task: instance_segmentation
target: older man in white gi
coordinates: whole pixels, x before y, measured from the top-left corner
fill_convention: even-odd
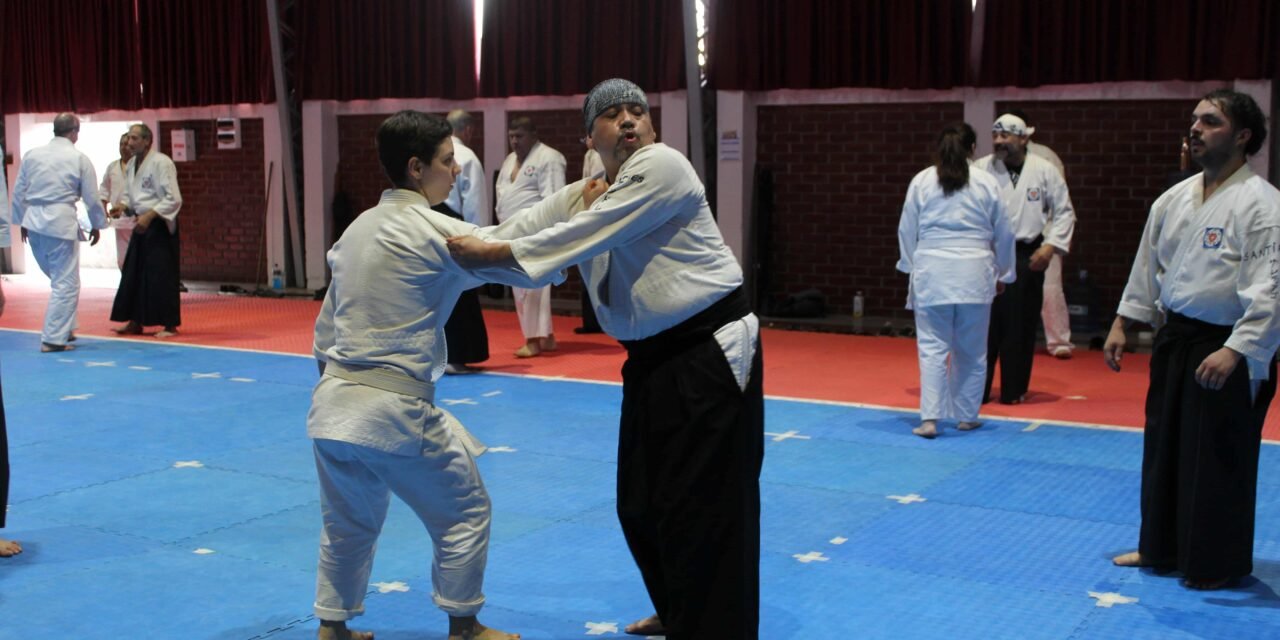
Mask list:
[[[177,257],[171,237],[177,230],[177,217],[182,205],[182,198],[178,184],[176,166],[168,156],[152,148],[153,134],[146,124],[137,124],[130,127],[127,140],[133,158],[128,164],[126,172],[127,189],[121,203],[114,206],[112,211],[122,216],[134,218],[134,231],[122,269],[121,282],[111,310],[111,321],[127,323],[112,330],[121,334],[141,334],[146,326],[162,326],[153,337],[164,338],[176,335],[181,322]]]
[[[512,151],[505,159],[497,178],[495,211],[499,222],[503,222],[550,196],[566,185],[566,161],[562,154],[539,141],[536,127],[530,119],[522,116],[511,120],[508,131],[508,138]],[[534,357],[545,351],[555,351],[556,345],[550,307],[550,285],[534,289],[512,287],[516,311],[526,343],[514,352],[517,357]]]
[[[1153,204],[1119,309],[1103,350],[1106,363],[1118,372],[1126,340],[1124,325],[1135,321],[1161,325],[1153,349],[1146,413],[1138,551],[1115,557],[1116,565],[1149,566],[1182,572],[1186,587],[1214,590],[1251,573],[1261,429],[1276,388],[1275,354],[1280,343],[1280,191],[1249,169],[1245,158],[1261,150],[1266,135],[1265,116],[1250,96],[1229,89],[1208,93],[1194,109],[1189,152],[1204,171],[1165,191]]]
[[[46,145],[32,150],[24,156],[14,188],[12,208],[13,221],[21,226],[23,238],[30,243],[37,264],[51,280],[51,292],[41,335],[41,352],[53,352],[71,350],[80,290],[79,263],[79,238],[81,233],[75,203],[81,199],[87,208],[92,229],[89,234],[91,245],[96,245],[102,228],[107,226],[104,210],[97,198],[97,178],[90,159],[75,148],[80,126],[79,118],[72,113],[61,113],[54,118],[54,138]]]
[[[1064,254],[1069,251],[1075,224],[1075,216],[1066,185],[1059,171],[1045,159],[1027,153],[1030,131],[1023,119],[1007,113],[997,119],[992,128],[994,153],[977,161],[974,165],[993,174],[1001,187],[1001,197],[1009,214],[1017,243],[1016,280],[994,299],[992,306],[988,342],[987,372],[983,400],[989,401],[997,360],[1001,369],[1000,402],[1007,404],[1020,404],[1028,392],[1044,290],[1044,273],[1056,251]]]
[[[506,640],[520,637],[484,627],[475,618],[485,601],[482,588],[490,531],[490,501],[473,458],[485,450],[452,415],[434,404],[434,385],[445,368],[446,348],[443,327],[460,293],[480,283],[450,259],[445,237],[473,231],[475,227],[429,209],[446,198],[458,170],[446,121],[414,111],[402,111],[385,120],[377,132],[379,159],[394,188],[384,192],[378,205],[360,215],[327,254],[333,277],[316,323],[314,351],[322,370],[306,425],[312,439],[321,492],[322,530],[315,611],[321,621],[320,640],[372,637],[346,628],[346,621],[362,613],[376,545],[393,492],[413,510],[428,530],[435,547],[432,565],[433,600],[450,618],[449,640]]]
[[[657,142],[644,92],[630,81],[614,78],[596,86],[584,102],[584,124],[606,168],[606,178],[574,183],[487,233],[494,243],[474,237],[451,238],[449,248],[470,261],[516,265],[536,281],[555,281],[570,264],[580,267],[602,328],[626,347],[619,448],[618,513],[622,528],[657,613],[627,626],[627,634],[664,635],[670,640],[713,638],[755,639],[759,632],[759,475],[763,458],[763,393],[759,325],[742,290],[742,270],[720,234],[698,176],[683,154]]]
[[[121,208],[123,204],[128,182],[126,176],[127,165],[133,156],[128,143],[128,132],[121,135],[119,146],[120,158],[109,163],[104,173],[99,192],[99,199],[107,213],[110,225],[115,231],[116,248],[118,267],[122,270],[134,227],[134,218],[122,215]]]

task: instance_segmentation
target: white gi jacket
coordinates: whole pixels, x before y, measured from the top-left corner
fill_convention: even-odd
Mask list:
[[[4,154],[3,147],[0,147],[0,248],[5,248],[11,246],[11,230],[10,226],[12,222],[9,203],[7,179],[3,163]]]
[[[130,160],[126,169],[127,188],[123,197],[125,206],[132,208],[139,216],[153,209],[164,219],[171,234],[176,230],[176,218],[182,204],[182,197],[178,186],[176,167],[171,159],[166,155],[153,149],[146,154],[139,169],[137,156]]]
[[[531,149],[513,182],[511,178],[517,162],[515,152],[508,154],[500,170],[496,186],[496,202],[495,209],[498,221],[503,222],[515,214],[550,196],[566,185],[566,161],[561,153],[538,141]]]
[[[107,227],[105,214],[97,197],[97,182],[96,173],[89,158],[77,149],[67,137],[56,137],[47,144],[32,150],[24,156],[14,189],[12,207],[13,221],[28,230],[45,236],[67,240],[78,240],[80,231],[75,202],[83,199],[93,230]]]
[[[484,225],[491,224],[488,202],[488,188],[483,165],[474,152],[455,136],[453,140],[455,159],[460,168],[460,172],[445,203],[449,207],[463,217],[466,222],[475,225]]]
[[[968,185],[947,196],[939,183],[936,167],[929,167],[916,175],[909,185],[898,230],[900,254],[896,269],[911,276],[907,304],[908,309],[945,304],[990,304],[996,293],[995,280],[1010,283],[1016,279],[1014,239],[1010,222],[1000,198],[999,186],[990,174],[971,167]]]
[[[360,214],[326,256],[333,276],[315,326],[314,356],[322,362],[385,369],[431,385],[441,376],[448,359],[443,328],[461,292],[484,283],[457,265],[447,250],[446,237],[473,234],[475,227],[430,209],[426,198],[410,190],[386,190],[377,206]],[[318,385],[314,409],[308,419],[308,435],[312,438],[339,440],[402,455],[421,455],[426,420],[442,411],[416,398],[339,379],[326,388]],[[448,428],[466,441],[471,438],[450,415]],[[475,271],[487,276],[498,268]]]
[[[1267,380],[1270,362],[1280,341],[1280,191],[1251,171],[1247,164],[1241,167],[1205,202],[1203,174],[1197,174],[1166,191],[1153,203],[1118,311],[1121,316],[1152,324],[1159,323],[1163,313],[1173,312],[1213,324],[1234,327],[1226,346],[1245,356],[1251,380]]]
[[[108,202],[108,208],[118,205],[123,204],[128,182],[125,171],[125,165],[118,159],[112,161],[106,168],[99,190],[98,200]],[[130,229],[135,226],[136,218],[125,216],[109,220],[110,226],[117,229]]]
[[[705,197],[704,187],[686,157],[660,142],[640,148],[622,166],[613,185],[588,210],[572,213],[580,205],[585,180],[576,182],[498,226],[480,230],[481,237],[510,241],[512,253],[522,270],[540,284],[562,281],[564,268],[578,264],[602,328],[618,340],[636,340],[649,337],[683,322],[743,284],[742,271],[730,249],[724,243]]]
[[[1027,154],[1016,187],[1013,183],[1007,167],[992,155],[984,156],[972,165],[991,173],[995,177],[1001,189],[1001,196],[1011,220],[1016,240],[1029,243],[1042,235],[1044,244],[1050,244],[1064,253],[1069,251],[1075,224],[1075,214],[1064,179],[1059,171],[1046,160],[1035,155]]]

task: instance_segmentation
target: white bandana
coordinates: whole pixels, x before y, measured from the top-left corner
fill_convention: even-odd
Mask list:
[[[994,122],[992,132],[1006,132],[1016,136],[1031,136],[1035,131],[1034,127],[1030,127],[1019,117],[1009,114],[1003,114]]]

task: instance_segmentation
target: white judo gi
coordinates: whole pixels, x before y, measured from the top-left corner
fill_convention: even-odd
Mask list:
[[[104,173],[100,187],[98,197],[100,201],[105,202],[108,209],[117,206],[123,206],[128,183],[126,176],[125,165],[118,159],[111,162]],[[134,217],[128,216],[122,216],[109,220],[109,226],[113,228],[115,232],[117,258],[118,266],[123,269],[124,261],[136,221]]]
[[[327,254],[333,277],[316,324],[314,354],[326,369],[315,389],[306,429],[314,442],[324,524],[321,540],[315,612],[323,620],[345,620],[362,613],[377,540],[393,493],[406,502],[426,526],[435,546],[432,568],[433,601],[451,616],[474,616],[483,604],[482,584],[489,540],[490,502],[473,459],[485,450],[451,414],[433,404],[433,389],[447,362],[444,326],[460,293],[482,283],[461,269],[449,255],[444,238],[472,233],[476,227],[429,209],[427,200],[415,192],[397,189],[384,192],[378,205],[360,215]]]
[[[900,259],[896,269],[910,275],[907,307],[915,311],[921,383],[921,420],[955,419],[970,422],[978,420],[986,368],[988,323],[997,280],[1007,283],[1015,281],[1014,235],[994,178],[982,170],[970,169],[969,184],[947,196],[939,182],[935,166],[917,173],[909,185],[899,226]]]
[[[1069,354],[1075,349],[1071,341],[1070,318],[1063,288],[1063,257],[1055,251],[1045,272],[1044,293],[1041,314],[1047,349],[1053,355]],[[1050,147],[1029,140],[1026,151],[1030,155],[1036,155],[1046,160],[1056,168],[1065,181],[1065,167],[1059,156]]]
[[[552,195],[566,185],[566,161],[561,153],[538,141],[530,150],[513,181],[517,160],[514,151],[506,157],[497,178],[495,211],[500,224],[524,210]],[[553,333],[550,305],[550,286],[533,289],[513,287],[513,295],[518,318],[524,335],[526,339],[546,337]]]
[[[51,281],[51,292],[41,336],[42,344],[64,347],[76,326],[76,314],[80,289],[79,266],[79,242],[80,230],[75,203],[78,199],[84,201],[92,229],[102,229],[107,226],[105,214],[97,197],[97,177],[89,158],[76,149],[72,141],[64,137],[56,137],[47,144],[32,150],[24,156],[14,188],[12,207],[13,221],[28,230],[28,241],[38,265]]]
[[[1119,315],[1154,325],[1160,325],[1165,314],[1174,313],[1212,324],[1234,327],[1225,345],[1244,356],[1253,385],[1269,378],[1269,366],[1280,344],[1280,192],[1246,165],[1237,170],[1206,202],[1203,195],[1203,174],[1196,175],[1169,189],[1153,204],[1118,311]]]
[[[143,159],[140,168],[136,157],[130,160],[125,170],[125,175],[127,186],[123,196],[123,204],[141,215],[152,209],[164,220],[171,234],[177,230],[177,217],[183,202],[178,183],[176,166],[170,157],[154,149],[148,151]]]
[[[462,216],[467,223],[479,226],[492,224],[488,198],[488,189],[483,166],[476,154],[455,135],[452,139],[454,150],[454,156],[460,170],[453,187],[444,203],[452,210]]]

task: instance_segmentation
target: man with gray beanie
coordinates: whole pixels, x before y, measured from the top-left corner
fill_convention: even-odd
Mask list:
[[[763,456],[763,392],[759,324],[742,290],[742,270],[721,236],[696,173],[684,155],[657,141],[644,91],[628,80],[610,79],[592,89],[583,106],[587,136],[605,164],[605,178],[577,181],[503,224],[469,236],[450,238],[450,249],[464,265],[506,264],[543,283],[563,279],[562,269],[578,264],[602,328],[628,350],[624,366],[617,484],[619,521],[657,613],[627,626],[627,634],[664,635],[670,640],[711,638],[754,639],[758,637],[759,579],[759,477]]]

